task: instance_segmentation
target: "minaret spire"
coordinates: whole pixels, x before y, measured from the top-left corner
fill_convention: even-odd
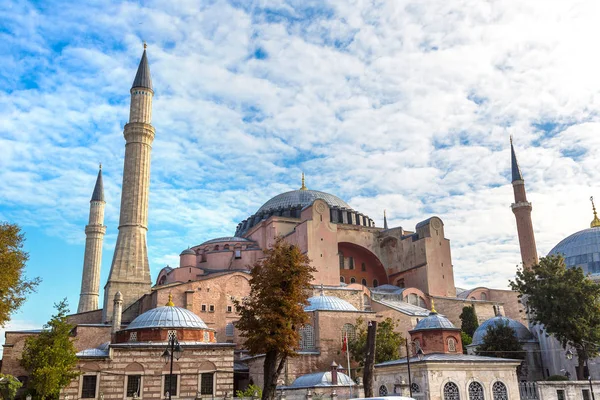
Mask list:
[[[600,220],[597,215],[593,198],[591,195],[590,200],[592,204],[592,205],[594,217],[591,223],[590,224],[590,228],[599,227],[600,227]]]
[[[516,219],[519,242],[522,261],[524,268],[529,268],[538,263],[538,257],[532,221],[531,217],[532,205],[527,199],[524,180],[519,167],[511,136],[510,140],[511,150],[511,162],[512,182],[515,202],[511,206]]]
[[[305,185],[305,176],[304,172],[302,172],[301,181],[301,186],[300,190],[307,190],[307,187]]]
[[[386,211],[384,208],[384,229],[388,229],[388,224],[387,220]]]
[[[146,239],[148,223],[148,204],[149,198],[151,147],[155,136],[155,128],[151,125],[153,90],[146,50],[145,46],[131,90],[130,111],[129,121],[124,127],[125,152],[118,235],[108,281],[105,287],[103,321],[109,321],[113,316],[113,300],[117,292],[121,291],[123,299],[123,311],[142,296],[150,291],[151,281],[148,260]]]
[[[85,228],[86,240],[80,297],[78,308],[78,313],[96,310],[98,309],[99,298],[100,276],[102,254],[103,238],[106,232],[106,226],[103,225],[104,221],[104,211],[105,205],[103,185],[101,163],[99,169],[94,189],[90,202],[89,222]]]

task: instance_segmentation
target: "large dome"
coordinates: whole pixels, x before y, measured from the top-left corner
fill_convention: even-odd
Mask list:
[[[507,317],[503,316],[496,316],[485,321],[477,328],[473,335],[472,345],[479,345],[483,343],[485,335],[487,334],[488,329],[489,329],[497,324],[506,324],[514,330],[517,337],[520,342],[525,342],[534,339],[533,334],[521,323],[517,321]]]
[[[129,324],[125,330],[129,330],[147,328],[183,328],[208,329],[207,325],[203,322],[204,321],[191,311],[183,308],[172,306],[165,306],[152,309],[138,316]]]
[[[555,246],[549,253],[549,255],[563,255],[567,268],[578,267],[582,267],[584,274],[589,274],[600,279],[600,227],[594,227],[577,232],[564,239]]]
[[[302,208],[312,204],[315,200],[320,199],[324,200],[330,207],[337,207],[351,209],[349,205],[338,197],[328,193],[312,190],[305,190],[299,189],[280,194],[270,199],[260,207],[256,214],[258,214],[282,208],[286,208],[294,206],[299,206]]]

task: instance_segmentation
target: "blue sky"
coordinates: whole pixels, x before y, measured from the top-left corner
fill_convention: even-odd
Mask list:
[[[39,289],[13,318],[10,328],[39,327],[52,313],[52,304],[66,296],[74,310],[77,306],[89,202],[99,162],[103,162],[107,225],[102,268],[103,285],[109,270],[117,231],[124,148],[122,128],[128,117],[129,90],[145,39],[155,91],[153,123],[157,132],[153,150],[148,243],[153,278],[164,265],[177,265],[180,250],[214,237],[232,235],[236,225],[275,194],[299,187],[301,170],[307,174],[307,187],[335,194],[381,223],[384,208],[391,223],[409,229],[434,213],[444,220],[451,244],[457,286],[506,287],[520,259],[510,204],[513,196],[509,180],[509,135],[513,134],[531,202],[539,252],[544,255],[565,235],[587,227],[592,217],[588,197],[598,195],[600,133],[600,57],[593,51],[600,29],[595,18],[600,10],[597,1],[442,0],[386,1],[219,1],[69,2],[7,1],[0,8],[0,202],[0,219],[21,224],[27,235],[28,275],[44,279]]]

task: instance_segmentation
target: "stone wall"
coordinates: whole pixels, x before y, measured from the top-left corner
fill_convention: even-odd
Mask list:
[[[537,388],[538,400],[554,400],[558,399],[558,392],[561,391],[564,395],[563,399],[574,400],[588,400],[592,398],[590,394],[590,383],[587,381],[559,381],[555,382],[536,382]],[[593,392],[596,399],[600,398],[600,381],[592,381]],[[584,397],[583,391],[587,392],[588,397]]]
[[[7,331],[5,334],[5,342],[3,346],[3,355],[0,372],[4,374],[10,374],[14,376],[26,376],[28,375],[27,371],[20,366],[19,361],[27,338],[37,335],[37,332],[13,332]]]

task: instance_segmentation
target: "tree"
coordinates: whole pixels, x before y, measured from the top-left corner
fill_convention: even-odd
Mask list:
[[[400,348],[406,343],[401,333],[396,332],[395,329],[397,326],[396,322],[390,318],[386,318],[383,322],[378,323],[376,335],[375,356],[375,362],[379,363],[400,358]],[[349,346],[352,358],[355,361],[362,367],[366,358],[367,322],[361,317],[356,320],[356,334],[354,339],[350,341]]]
[[[476,351],[477,355],[500,358],[519,359],[525,359],[525,354],[522,345],[519,341],[514,329],[505,322],[498,321],[495,325],[489,327],[483,339],[483,343],[478,346]]]
[[[245,346],[251,355],[265,354],[264,371],[263,400],[272,400],[275,396],[277,380],[288,358],[297,356],[296,349],[300,341],[299,328],[309,322],[309,317],[303,307],[308,304],[308,298],[311,291],[311,282],[316,269],[311,266],[309,258],[296,246],[286,243],[282,237],[278,237],[272,248],[265,251],[265,258],[257,262],[251,270],[250,293],[242,302],[234,301],[240,317],[236,325],[245,341]]]
[[[472,337],[470,336],[466,333],[462,331],[460,332],[463,349],[463,353],[466,354],[467,354],[467,346],[471,344],[472,342]]]
[[[472,338],[474,333],[479,326],[475,309],[474,305],[472,305],[463,307],[462,312],[459,317],[461,320],[461,331],[465,332],[468,335]]]
[[[58,398],[61,389],[68,385],[70,381],[80,375],[75,369],[77,363],[76,350],[70,335],[73,326],[67,322],[67,316],[69,312],[67,301],[65,299],[54,305],[57,311],[39,334],[26,340],[20,363],[29,373],[29,380],[28,387],[34,391],[41,400]]]
[[[600,284],[594,282],[585,276],[581,268],[567,268],[561,256],[549,256],[541,259],[538,265],[534,265],[531,269],[521,269],[517,271],[515,281],[510,282],[511,288],[519,292],[523,302],[528,306],[531,321],[535,324],[542,324],[547,334],[554,336],[564,347],[571,346],[577,350],[578,359],[577,376],[579,380],[584,379],[584,365],[587,359],[597,355],[600,341]]]
[[[28,253],[23,250],[24,235],[18,225],[2,222],[0,224],[0,326],[3,327],[10,319],[10,315],[20,307],[26,299],[27,294],[35,290],[40,281],[38,277],[32,280],[27,280],[24,273],[24,269],[29,257]]]
[[[2,399],[7,400],[13,400],[15,397],[18,389],[22,387],[22,383],[18,379],[11,375],[7,374],[0,374],[0,395]]]

